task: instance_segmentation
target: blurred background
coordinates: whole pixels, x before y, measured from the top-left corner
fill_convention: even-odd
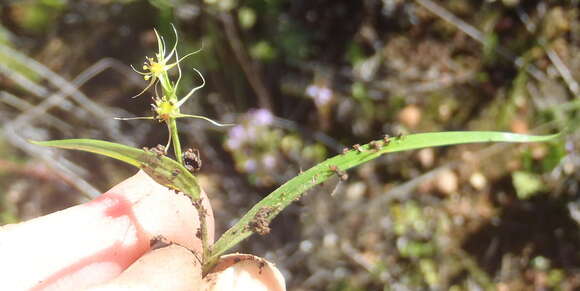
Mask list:
[[[496,144],[453,146],[388,155],[350,171],[348,182],[331,181],[314,189],[274,220],[269,236],[253,236],[235,250],[264,256],[282,269],[290,290],[572,290],[580,289],[580,154],[580,115],[580,4],[578,0],[550,1],[311,0],[148,0],[1,0],[0,11],[0,224],[15,223],[84,202],[136,172],[134,168],[111,159],[86,153],[44,149],[27,143],[27,139],[95,138],[141,147],[167,143],[167,127],[154,121],[117,121],[114,117],[150,116],[151,91],[132,100],[148,83],[130,69],[131,64],[138,68],[156,51],[154,27],[173,45],[172,23],[178,28],[180,55],[204,48],[183,62],[183,92],[201,84],[192,67],[201,70],[208,83],[182,108],[185,113],[204,115],[219,121],[236,123],[234,127],[220,129],[200,120],[179,120],[183,145],[200,149],[203,165],[199,177],[212,202],[220,233],[226,230],[252,205],[298,173],[356,143],[363,143],[390,134],[459,130],[495,130],[540,134],[566,130],[570,133],[556,142],[524,145]]]

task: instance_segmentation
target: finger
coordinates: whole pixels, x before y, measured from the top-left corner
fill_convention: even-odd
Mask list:
[[[120,273],[149,249],[150,238],[160,235],[198,252],[201,250],[201,242],[194,236],[199,226],[198,215],[189,198],[181,194],[177,194],[156,183],[143,172],[139,173],[124,181],[93,201],[23,223],[6,227],[0,231],[0,274],[7,274],[0,283],[4,290],[41,290],[45,289],[74,290],[110,280]],[[210,238],[213,239],[213,217],[206,195],[203,203],[208,213],[208,229]]]
[[[204,277],[203,284],[204,288],[201,290],[212,291],[241,290],[247,290],[282,291],[286,290],[285,285],[285,281],[279,270],[272,264],[264,259],[252,255],[244,254],[232,254],[221,257],[220,262],[214,268],[211,273]]]
[[[89,289],[91,291],[115,291],[117,290],[130,291],[136,290],[143,291],[153,290],[158,291],[174,291],[197,290],[201,283],[201,265],[193,253],[187,249],[177,245],[171,245],[166,247],[154,250],[146,254],[140,258],[116,278],[104,285]]]

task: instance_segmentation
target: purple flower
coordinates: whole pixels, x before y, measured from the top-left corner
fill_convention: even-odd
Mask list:
[[[237,125],[230,129],[229,134],[230,138],[242,140],[245,139],[246,135],[246,132],[243,126],[239,125]]]
[[[245,128],[241,125],[237,125],[230,129],[228,134],[228,138],[226,142],[226,146],[231,149],[238,149],[241,145],[241,144],[247,140],[248,135]]]
[[[318,106],[322,106],[327,104],[331,101],[333,94],[332,90],[327,87],[320,87],[316,85],[311,85],[307,87],[306,91],[306,95],[309,96],[314,99],[315,104]]]
[[[317,94],[318,96],[319,88],[319,87],[315,85],[311,85],[306,88],[306,95],[307,95],[314,98]]]
[[[256,129],[256,127],[248,127],[246,131],[246,138],[248,141],[255,142],[258,137],[258,132]]]
[[[244,164],[244,170],[247,172],[255,172],[257,168],[257,164],[255,160],[251,159],[247,160],[246,160]]]
[[[251,121],[250,122],[257,126],[264,126],[269,125],[273,122],[274,118],[274,117],[270,111],[266,109],[258,109],[250,112],[251,117]]]
[[[241,145],[241,141],[237,139],[234,139],[230,138],[226,140],[226,147],[232,150],[234,150],[239,149]]]
[[[270,170],[274,168],[275,168],[276,164],[276,160],[274,156],[270,155],[266,155],[262,157],[262,162],[265,168]]]
[[[320,89],[319,87],[318,93],[314,98],[315,103],[319,106],[322,106],[327,104],[331,101],[333,93],[329,88],[325,87],[321,87]]]

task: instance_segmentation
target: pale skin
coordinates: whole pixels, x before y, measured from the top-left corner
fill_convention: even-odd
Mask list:
[[[201,241],[194,236],[199,225],[199,217],[189,198],[182,194],[178,194],[156,183],[142,171],[122,182],[93,201],[25,222],[0,227],[0,290],[174,290],[285,290],[284,279],[276,268],[261,259],[248,255],[232,255],[220,262],[214,273],[202,279],[201,270]],[[208,211],[207,219],[210,242],[214,237],[214,220],[207,196],[203,192],[204,206]],[[171,244],[157,243],[151,249],[151,243],[159,236]]]

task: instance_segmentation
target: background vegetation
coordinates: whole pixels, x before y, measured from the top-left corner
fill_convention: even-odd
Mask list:
[[[106,158],[78,152],[52,151],[25,143],[25,139],[98,138],[140,147],[166,143],[165,125],[143,121],[116,121],[113,117],[148,116],[151,93],[131,100],[147,83],[127,66],[140,64],[156,50],[154,26],[172,42],[170,22],[180,30],[180,55],[203,47],[203,51],[185,60],[183,85],[197,86],[200,81],[188,66],[201,70],[209,84],[182,110],[238,125],[231,128],[215,128],[200,120],[179,120],[185,145],[200,149],[204,163],[198,178],[212,199],[220,233],[234,223],[247,209],[286,180],[348,146],[399,133],[456,130],[500,130],[524,133],[545,133],[566,129],[572,134],[555,143],[524,145],[468,145],[389,155],[349,172],[349,181],[325,183],[275,219],[270,235],[250,238],[237,249],[270,258],[284,273],[290,290],[479,290],[483,289],[516,290],[535,289],[572,290],[580,287],[580,191],[579,121],[580,95],[580,9],[578,1],[353,0],[349,1],[231,0],[178,1],[84,0],[3,1],[0,5],[0,223],[5,224],[38,216],[78,203],[105,190],[134,172],[129,166]]]

